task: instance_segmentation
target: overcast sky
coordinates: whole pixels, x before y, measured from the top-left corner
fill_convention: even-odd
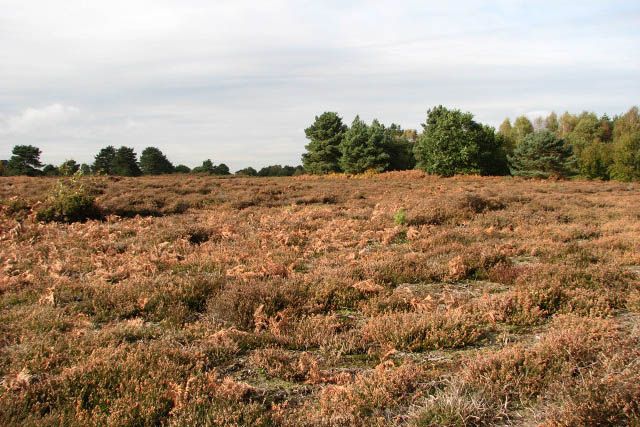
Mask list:
[[[384,123],[396,122],[407,128],[419,128],[429,107],[440,104],[473,112],[479,121],[497,126],[505,116],[587,110],[614,115],[640,103],[640,2],[636,1],[548,1],[430,1],[158,0],[0,0],[0,158],[8,158],[14,144],[31,144],[42,148],[44,161],[57,164],[69,158],[90,163],[98,149],[109,144],[133,146],[139,154],[145,146],[158,146],[173,162],[194,166],[207,158],[228,164],[233,170],[250,165],[298,164],[306,142],[303,130],[323,111],[338,111],[348,124],[358,112],[367,122],[376,117]]]

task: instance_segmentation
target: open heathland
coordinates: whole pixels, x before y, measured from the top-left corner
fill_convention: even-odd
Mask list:
[[[464,176],[440,178],[414,171],[354,176],[252,178],[181,175],[136,178],[80,177],[82,193],[72,193],[54,178],[0,177],[0,425],[176,425],[372,426],[559,425],[638,425],[640,421],[640,183],[526,180],[521,178]],[[64,210],[79,206],[90,214],[73,216]]]

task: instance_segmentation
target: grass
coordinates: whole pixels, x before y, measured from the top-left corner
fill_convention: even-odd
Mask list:
[[[15,177],[0,180],[0,425],[221,425],[410,426],[527,425],[635,425],[640,423],[640,220],[640,185],[614,182],[544,181],[469,176],[443,179],[412,171],[353,177],[229,178],[184,175],[134,178],[80,178],[102,216],[82,222],[40,222],[37,216],[58,185],[56,179]]]

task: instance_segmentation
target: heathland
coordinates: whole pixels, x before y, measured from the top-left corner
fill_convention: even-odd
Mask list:
[[[0,425],[221,425],[346,426],[397,425],[637,425],[640,421],[640,183],[538,180],[508,177],[458,176],[446,179],[411,171],[356,176],[335,175],[276,178],[217,177],[185,174],[132,178],[95,176],[71,178],[95,199],[95,219],[68,223],[51,208],[51,194],[70,196],[53,178],[0,177]]]

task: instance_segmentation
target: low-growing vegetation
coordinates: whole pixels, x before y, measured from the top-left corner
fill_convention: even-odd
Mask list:
[[[96,204],[94,195],[91,189],[86,187],[80,176],[76,176],[65,181],[60,180],[52,191],[50,195],[36,213],[36,219],[42,221],[49,222],[53,221],[62,222],[69,222],[85,221],[89,219],[99,219],[102,215],[99,208]]]
[[[443,179],[416,171],[377,174],[259,178],[177,174],[134,178],[76,175],[64,178],[0,177],[0,425],[168,425],[323,426],[636,425],[640,423],[640,187],[637,183],[578,181],[540,181],[511,177],[460,176]]]

